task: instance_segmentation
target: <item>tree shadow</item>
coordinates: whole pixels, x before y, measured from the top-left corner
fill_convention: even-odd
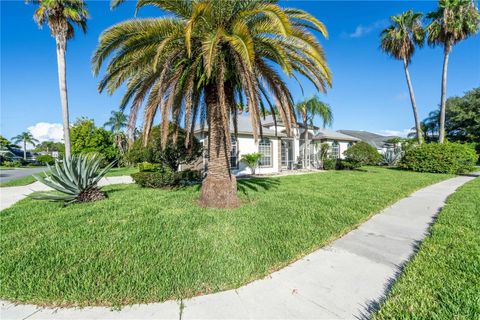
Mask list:
[[[248,191],[249,190],[257,192],[262,189],[266,191],[277,187],[280,183],[281,182],[277,179],[269,178],[255,178],[251,177],[253,178],[246,178],[238,179],[237,182],[237,190],[241,192],[246,195],[247,195]]]

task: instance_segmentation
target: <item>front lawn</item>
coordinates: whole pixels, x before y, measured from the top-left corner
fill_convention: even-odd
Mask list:
[[[446,206],[440,213],[436,222],[430,230],[430,234],[421,245],[418,253],[413,260],[409,263],[393,288],[386,301],[376,315],[374,319],[480,319],[480,177],[462,187],[448,199]]]
[[[50,305],[114,305],[151,302],[177,298],[183,298],[238,287],[287,265],[344,234],[382,209],[418,189],[451,176],[445,175],[407,172],[380,168],[368,168],[367,171],[340,171],[273,178],[259,178],[239,181],[238,185],[242,206],[234,210],[202,209],[197,206],[198,185],[175,190],[142,189],[135,185],[118,185],[106,187],[109,199],[100,202],[63,207],[59,204],[26,199],[0,213],[0,243],[2,250],[0,257],[0,298],[16,301]]]

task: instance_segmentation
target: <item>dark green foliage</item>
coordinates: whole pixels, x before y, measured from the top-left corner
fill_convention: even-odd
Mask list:
[[[195,182],[199,182],[201,178],[200,171],[188,170],[177,172],[172,171],[169,167],[158,167],[157,169],[150,171],[142,171],[131,175],[134,181],[139,185],[143,187],[152,188],[167,188],[174,187],[185,184],[189,184]]]
[[[110,131],[108,131],[103,128],[97,128],[93,120],[85,118],[79,118],[70,129],[71,136],[72,154],[80,154],[97,153],[102,155],[104,159],[102,166],[105,166],[109,163],[119,158],[119,151],[115,143],[113,135]]]
[[[62,154],[63,154],[65,150],[65,146],[63,143],[59,142],[48,141],[44,141],[36,145],[34,151],[37,152],[49,152],[56,151]]]
[[[480,88],[475,88],[465,93],[465,95],[461,97],[454,97],[447,99],[446,106],[446,134],[449,141],[474,142],[480,143]]]
[[[39,155],[41,156],[37,156],[36,159],[37,161],[44,165],[53,165],[55,162],[55,158],[54,158],[50,155]]]
[[[479,319],[480,313],[480,216],[480,177],[463,186],[448,199],[447,203],[440,213],[436,222],[430,230],[430,234],[421,245],[417,254],[407,266],[378,312],[373,316],[375,320],[386,319]]]
[[[39,200],[61,201],[67,204],[78,202],[87,202],[99,200],[104,198],[104,194],[99,189],[97,185],[99,181],[109,170],[114,165],[114,161],[101,170],[102,157],[96,154],[92,155],[73,155],[71,159],[65,159],[61,162],[56,160],[54,167],[49,167],[49,171],[45,177],[41,175],[34,175],[36,180],[61,193],[62,194],[53,194],[49,192],[36,193],[32,198]]]
[[[327,158],[323,160],[323,169],[326,170],[335,170],[336,168],[336,164],[337,160],[335,159]]]
[[[0,216],[0,297],[4,300],[55,305],[113,305],[156,302],[171,299],[180,299],[239,287],[256,279],[262,278],[336,239],[384,208],[424,186],[443,180],[450,176],[368,167],[365,172],[351,171],[336,171],[272,178],[239,179],[238,187],[242,205],[234,209],[207,209],[195,205],[199,195],[198,186],[187,187],[174,190],[141,188],[134,184],[103,187],[109,198],[103,201],[63,207],[57,203],[33,201],[26,199],[3,211]]]
[[[194,137],[191,144],[188,148],[185,145],[185,131],[179,128],[176,144],[173,140],[173,129],[170,125],[170,135],[164,149],[161,148],[161,130],[160,126],[153,127],[149,136],[148,142],[146,148],[143,144],[143,137],[141,137],[134,142],[132,147],[127,153],[125,158],[129,163],[134,164],[145,162],[161,164],[164,166],[169,166],[172,171],[177,171],[179,166],[182,164],[188,164],[198,159],[202,153],[202,144]]]
[[[354,163],[358,166],[371,165],[378,165],[382,158],[381,154],[372,146],[365,142],[359,142],[348,148],[344,153],[346,159],[352,163]]]
[[[353,170],[357,169],[361,167],[361,165],[359,162],[347,159],[337,159],[336,165],[336,169],[339,170]]]
[[[399,166],[404,169],[421,172],[444,173],[460,174],[472,171],[477,161],[477,154],[471,145],[456,143],[447,143],[443,144],[433,143],[423,144],[407,150],[401,161]]]

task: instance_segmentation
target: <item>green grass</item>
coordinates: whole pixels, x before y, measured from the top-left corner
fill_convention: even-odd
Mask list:
[[[36,182],[36,179],[32,176],[34,175],[30,175],[8,181],[0,183],[0,187],[4,187],[23,186]],[[130,175],[130,174],[138,172],[138,168],[134,167],[123,167],[119,168],[113,168],[105,175],[108,177],[117,176]]]
[[[421,245],[417,254],[407,266],[393,288],[387,299],[375,316],[375,319],[480,319],[480,177],[462,187],[448,199],[446,206],[440,213],[436,222],[431,228],[430,234]]]
[[[416,190],[451,176],[447,175],[417,173],[369,167],[366,171],[341,171],[274,178],[261,178],[239,181],[238,185],[242,206],[233,210],[205,209],[197,207],[198,185],[174,190],[142,189],[135,185],[118,185],[105,188],[109,198],[99,202],[64,207],[60,204],[26,199],[0,213],[0,243],[2,250],[0,257],[0,297],[9,300],[49,305],[115,305],[161,301],[168,299],[183,298],[237,287],[264,276],[331,242],[395,201],[408,195]]]

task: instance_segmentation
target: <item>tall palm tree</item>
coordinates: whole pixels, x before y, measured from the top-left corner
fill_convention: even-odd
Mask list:
[[[137,10],[149,3],[169,13],[168,17],[125,21],[110,28],[101,35],[99,45],[93,57],[94,73],[98,73],[105,59],[111,56],[104,78],[99,82],[99,91],[107,90],[110,94],[127,81],[127,89],[120,106],[122,110],[131,102],[129,124],[130,131],[134,126],[139,110],[145,100],[143,138],[147,140],[155,115],[160,112],[163,146],[167,141],[170,121],[177,127],[182,123],[186,131],[187,144],[191,139],[196,122],[208,125],[208,173],[202,185],[199,205],[211,207],[235,207],[238,203],[236,192],[236,180],[230,171],[229,159],[231,134],[229,123],[233,122],[233,134],[237,136],[237,106],[246,100],[255,140],[261,136],[260,113],[278,104],[280,115],[289,135],[295,122],[294,105],[290,91],[280,75],[280,69],[288,76],[301,74],[311,81],[319,91],[325,91],[331,84],[331,75],[321,46],[311,31],[316,31],[327,37],[325,25],[303,10],[281,8],[275,1],[265,0],[200,0],[194,1],[138,0]]]
[[[69,123],[69,114],[66,75],[66,62],[65,55],[67,47],[67,41],[74,37],[74,25],[80,27],[86,33],[86,21],[88,17],[86,6],[83,0],[26,0],[26,3],[32,3],[39,6],[34,14],[34,19],[41,28],[44,24],[48,24],[52,35],[55,39],[56,43],[57,62],[59,86],[63,121],[63,125],[65,149],[65,156],[70,159],[71,153],[71,149]]]
[[[127,127],[128,123],[127,116],[121,111],[111,111],[111,115],[107,122],[104,123],[104,127],[110,127],[111,131],[114,135],[115,139],[115,142],[121,153],[125,152],[124,151],[124,134],[123,129]]]
[[[30,132],[22,132],[22,133],[12,138],[12,139],[14,143],[18,143],[23,142],[23,146],[24,158],[25,161],[27,158],[26,154],[27,152],[26,146],[28,142],[34,146],[35,146],[35,144],[39,142],[38,140],[34,138]]]
[[[410,96],[411,103],[414,116],[416,132],[416,137],[420,145],[423,141],[423,136],[420,121],[417,110],[413,87],[411,81],[408,66],[414,53],[416,44],[417,46],[422,47],[424,43],[425,33],[421,23],[422,15],[421,13],[414,13],[411,9],[401,14],[391,17],[391,22],[392,24],[381,33],[381,49],[388,54],[396,59],[403,61],[405,74]]]
[[[440,0],[439,5],[437,10],[428,14],[427,17],[432,20],[426,29],[428,32],[428,43],[433,46],[439,45],[443,46],[444,52],[444,56],[441,86],[440,120],[439,127],[439,142],[443,144],[445,136],[446,91],[447,74],[449,55],[454,45],[472,35],[478,32],[480,21],[480,15],[474,1],[470,0]]]
[[[313,121],[316,117],[320,117],[323,123],[323,127],[330,126],[333,122],[333,113],[329,105],[321,101],[316,95],[312,97],[297,103],[295,106],[297,117],[301,119],[303,124],[304,130],[303,137],[304,135],[304,166],[310,167],[310,161],[307,161],[307,154],[309,149],[308,140],[308,128],[314,125]]]

